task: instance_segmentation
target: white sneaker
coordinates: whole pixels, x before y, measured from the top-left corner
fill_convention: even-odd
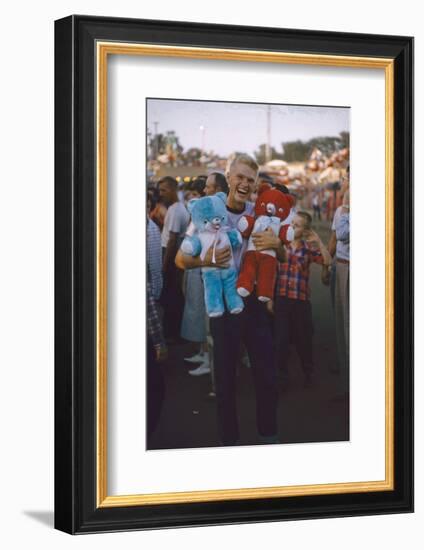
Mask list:
[[[251,368],[251,365],[249,357],[247,353],[245,353],[242,358],[241,361],[241,362],[245,367],[250,368]]]
[[[243,297],[246,297],[250,295],[250,291],[242,287],[238,287],[237,290],[238,294]]]
[[[193,376],[200,376],[205,374],[209,374],[211,372],[211,368],[210,367],[209,362],[205,362],[195,369],[189,371],[189,374]]]
[[[203,363],[207,357],[205,356],[209,355],[204,352],[200,352],[192,357],[184,358],[184,361],[191,363]]]

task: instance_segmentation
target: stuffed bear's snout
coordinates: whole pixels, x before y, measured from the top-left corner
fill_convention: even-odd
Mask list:
[[[275,205],[272,203],[268,203],[266,206],[266,210],[269,215],[274,215],[276,211]]]

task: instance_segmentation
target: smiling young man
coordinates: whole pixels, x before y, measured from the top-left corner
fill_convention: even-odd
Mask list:
[[[223,445],[236,445],[240,443],[238,419],[236,405],[236,371],[242,341],[246,347],[252,368],[256,397],[256,416],[259,439],[261,443],[278,443],[277,416],[277,373],[274,359],[272,329],[266,305],[258,301],[254,292],[245,301],[245,308],[241,314],[235,315],[225,312],[223,316],[210,319],[210,328],[214,343],[213,348],[219,436]],[[242,215],[254,213],[254,204],[247,201],[255,187],[259,165],[248,155],[239,155],[231,158],[228,163],[226,174],[229,190],[227,201],[228,225],[235,229]],[[224,268],[228,265],[231,255],[230,248],[216,250],[216,263],[212,264],[212,248],[203,261],[198,257],[187,257],[179,250],[176,259],[177,266],[183,269],[212,265]],[[275,249],[281,262],[285,259],[284,247],[278,238],[271,232],[265,232],[254,235],[256,248],[260,250],[271,248]],[[243,240],[242,246],[233,252],[236,269],[240,270],[243,255],[247,245],[247,240]]]

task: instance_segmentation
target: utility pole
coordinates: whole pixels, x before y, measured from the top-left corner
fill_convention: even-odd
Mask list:
[[[152,139],[150,130],[147,130],[147,148],[146,146],[147,154],[147,160],[152,160]]]
[[[159,151],[158,132],[158,121],[155,121],[153,122],[155,130],[154,131],[155,154],[155,158],[156,160],[159,155]]]
[[[201,156],[204,156],[205,154],[204,150],[205,144],[205,126],[201,125],[199,128],[201,133]]]
[[[266,162],[269,162],[271,159],[271,105],[267,105],[267,136],[266,149],[265,154]]]

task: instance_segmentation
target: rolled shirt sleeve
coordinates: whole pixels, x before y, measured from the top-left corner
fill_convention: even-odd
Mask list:
[[[335,225],[336,237],[338,241],[345,243],[349,242],[350,236],[350,230],[349,213],[343,213],[339,216]]]

